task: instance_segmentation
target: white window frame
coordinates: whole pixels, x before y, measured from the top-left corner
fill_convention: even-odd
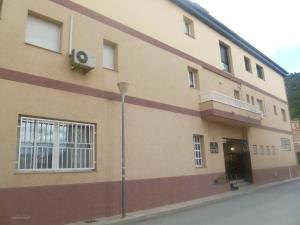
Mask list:
[[[103,68],[116,71],[117,69],[117,44],[111,42],[106,40],[104,40],[103,43],[103,47],[102,62]]]
[[[194,30],[194,24],[192,20],[184,16],[183,20],[184,22],[184,33],[188,36],[193,38],[195,37]]]
[[[280,138],[281,148],[282,151],[290,151],[292,150],[291,141],[289,138]]]
[[[202,143],[201,144],[203,136],[202,135],[194,134],[193,137],[193,142],[194,158],[194,163],[196,168],[202,168],[203,166]]]
[[[96,133],[94,124],[64,121],[48,119],[35,118],[22,116],[20,117],[18,154],[17,165],[17,171],[22,172],[53,172],[78,171],[95,170],[95,143]],[[27,168],[27,156],[28,150],[30,156],[29,160],[30,166]],[[24,153],[24,160],[20,155]]]
[[[45,49],[55,52],[61,52],[61,42],[62,24],[51,19],[45,18],[32,12],[28,13],[26,28],[25,43]],[[37,28],[33,27],[35,26],[39,27]],[[43,27],[43,29],[40,28]]]
[[[194,71],[190,70],[188,71],[189,75],[189,86],[190,88],[194,88],[195,90],[196,86],[196,76]]]
[[[254,155],[258,155],[258,149],[257,145],[253,144],[255,145],[252,146],[253,152]]]

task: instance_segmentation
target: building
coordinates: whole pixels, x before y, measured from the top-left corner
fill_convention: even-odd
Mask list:
[[[297,120],[293,120],[292,122],[291,120],[292,131],[294,143],[294,146],[297,158],[298,163],[300,166],[300,122]]]
[[[283,79],[287,72],[218,21],[202,8],[186,0],[111,0],[107,1],[89,0],[39,0],[1,0],[0,67],[1,150],[0,157],[0,224],[53,225],[120,214],[120,182],[121,108],[117,82],[126,81],[130,83],[126,107],[126,164],[128,211],[135,211],[185,201],[219,193],[230,191],[229,182],[221,182],[226,177],[230,180],[243,179],[256,185],[298,176],[287,102]]]

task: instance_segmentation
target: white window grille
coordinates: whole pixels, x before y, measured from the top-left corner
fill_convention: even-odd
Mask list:
[[[47,49],[58,52],[60,51],[61,39],[61,24],[56,23],[42,19],[38,17],[32,15],[28,15],[27,22],[26,33],[26,37],[25,41],[30,44]]]
[[[275,155],[276,153],[276,147],[274,146],[272,146],[272,154]]]
[[[203,165],[202,151],[201,142],[202,136],[200,135],[193,135],[193,139],[194,155],[195,167],[202,167]]]
[[[286,138],[282,138],[280,139],[281,143],[281,150],[286,151],[291,151],[291,144],[290,139]]]
[[[257,145],[253,145],[252,149],[253,147],[253,154],[255,155],[259,154],[258,153]]]
[[[94,169],[95,153],[95,125],[82,123],[59,121],[55,120],[41,119],[25,117],[21,117],[20,124],[19,149],[18,158],[18,164],[17,169],[23,171],[30,170],[28,171],[55,170],[79,170]]]

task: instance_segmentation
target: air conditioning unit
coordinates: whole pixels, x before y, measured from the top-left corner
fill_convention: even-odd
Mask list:
[[[74,49],[73,48],[71,57],[72,69],[74,69],[79,68],[84,70],[84,72],[88,72],[90,70],[95,68],[96,64],[96,56],[87,52],[87,51],[82,50],[78,49]]]

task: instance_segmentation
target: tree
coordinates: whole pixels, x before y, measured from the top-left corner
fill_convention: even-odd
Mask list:
[[[291,116],[292,119],[300,119],[300,73],[295,73],[291,74],[285,78],[285,82],[287,93],[289,104]]]

